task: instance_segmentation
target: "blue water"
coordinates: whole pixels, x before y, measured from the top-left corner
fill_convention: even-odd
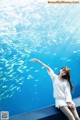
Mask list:
[[[71,73],[71,79],[73,83],[75,88],[75,92],[73,93],[72,94],[73,98],[78,97],[80,96],[80,13],[80,5],[72,4],[74,5],[69,5],[65,4],[61,5],[53,5],[47,4],[47,2],[41,3],[43,2],[37,2],[36,0],[32,0],[29,2],[25,4],[15,3],[13,3],[8,0],[7,4],[6,4],[5,0],[1,1],[0,2],[0,111],[9,111],[10,115],[10,116],[27,112],[43,107],[45,107],[54,104],[53,93],[52,82],[49,76],[44,68],[39,64],[30,62],[30,59],[34,58],[38,58],[39,59],[48,65],[53,69],[56,74],[58,74],[61,67],[66,66],[70,67]],[[26,0],[24,0],[25,3]]]

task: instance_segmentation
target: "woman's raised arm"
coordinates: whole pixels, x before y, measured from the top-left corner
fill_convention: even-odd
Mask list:
[[[39,63],[44,67],[50,72],[51,68],[42,62],[38,59],[34,58],[35,59],[31,59],[31,62],[38,62]]]
[[[41,65],[47,69],[48,73],[53,80],[55,76],[55,75],[53,70],[48,66],[42,62],[38,59],[34,58],[35,59],[31,59],[31,62],[37,62],[41,64]]]

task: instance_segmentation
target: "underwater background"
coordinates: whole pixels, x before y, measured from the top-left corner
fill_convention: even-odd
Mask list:
[[[73,94],[72,92],[72,98],[80,97],[80,5],[78,4],[49,4],[48,5],[47,0],[42,1],[38,0],[20,0],[22,1],[16,0],[11,0],[13,1],[7,0],[1,0],[0,3],[0,111],[9,111],[10,115],[11,116],[31,111],[54,104],[53,91],[51,78],[50,77],[47,73],[46,69],[39,64],[37,63],[32,63],[30,60],[33,58],[37,58],[52,68],[56,74],[58,74],[61,67],[66,66],[70,67],[71,73],[71,78],[73,85],[74,83],[75,90]]]

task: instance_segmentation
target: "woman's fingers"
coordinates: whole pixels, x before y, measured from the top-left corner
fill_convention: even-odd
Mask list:
[[[69,108],[73,110],[75,109],[75,107],[72,103],[68,103]]]
[[[72,104],[71,103],[70,108],[73,110],[75,110],[75,106]]]
[[[37,61],[34,59],[29,60],[32,62],[33,62]]]
[[[38,62],[38,59],[34,59],[36,58],[29,60],[32,62]]]
[[[75,110],[75,107],[72,103],[72,109]]]

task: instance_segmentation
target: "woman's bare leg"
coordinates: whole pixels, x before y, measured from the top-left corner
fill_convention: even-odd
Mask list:
[[[73,111],[72,109],[71,111],[73,114],[75,118],[75,120],[80,120],[79,116],[77,112],[76,107]]]
[[[59,108],[61,109],[60,110],[66,115],[69,120],[75,120],[75,118],[73,114],[67,106],[63,106]]]

